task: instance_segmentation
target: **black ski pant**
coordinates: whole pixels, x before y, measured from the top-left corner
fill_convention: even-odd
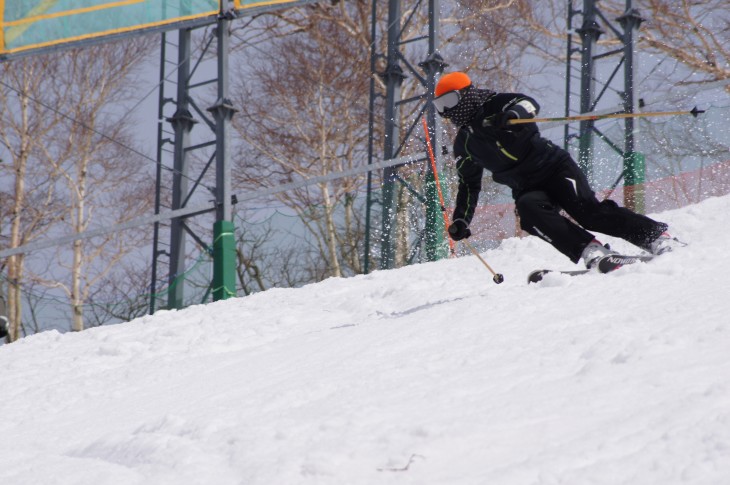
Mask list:
[[[584,248],[596,237],[588,231],[594,231],[623,239],[643,249],[667,230],[667,225],[622,207],[610,200],[598,201],[585,176],[576,163],[568,156],[560,161],[560,169],[538,186],[522,192],[516,200],[516,206],[520,219],[522,229],[531,234],[539,237],[551,244],[575,263],[579,261]],[[574,221],[560,214],[561,207]]]

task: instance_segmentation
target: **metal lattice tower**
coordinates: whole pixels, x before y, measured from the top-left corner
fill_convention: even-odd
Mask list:
[[[573,18],[578,15],[582,16],[582,24],[576,31],[582,41],[580,49],[573,49],[570,31],[568,36],[566,82],[566,116],[570,116],[570,79],[571,57],[576,51],[581,53],[580,114],[593,112],[619,71],[623,66],[622,106],[614,112],[634,113],[638,108],[638,99],[636,93],[635,74],[638,58],[636,46],[636,33],[643,20],[632,4],[632,0],[626,0],[624,14],[615,20],[619,28],[601,12],[597,0],[583,0],[583,10],[574,10],[573,1],[568,0],[568,30],[572,29]],[[587,177],[592,180],[594,156],[594,135],[598,137],[621,155],[624,161],[623,171],[614,186],[624,179],[624,206],[639,212],[644,212],[644,200],[643,183],[645,179],[645,167],[643,155],[637,150],[635,123],[634,118],[625,118],[623,150],[619,144],[613,142],[595,126],[595,121],[589,120],[581,121],[579,127],[579,150],[578,161]],[[613,70],[603,84],[602,90],[596,94],[597,69],[598,61],[618,57]],[[614,34],[622,44],[620,48],[598,53],[598,41],[601,36],[607,33],[607,29]],[[570,135],[566,125],[565,138],[566,149]]]
[[[370,99],[371,117],[369,129],[370,149],[370,164],[374,161],[375,125],[373,112],[378,95],[375,90],[375,76],[380,76],[385,82],[383,160],[398,159],[406,141],[421,124],[420,115],[425,115],[428,123],[431,146],[437,147],[437,121],[434,108],[431,102],[436,78],[446,65],[438,52],[439,14],[439,0],[418,1],[408,10],[403,23],[403,0],[388,0],[388,10],[385,53],[378,53],[377,0],[372,1],[372,39],[371,66],[372,74]],[[446,255],[443,243],[443,222],[432,170],[428,162],[425,195],[418,194],[398,173],[398,165],[383,169],[383,185],[380,203],[382,211],[381,254],[380,269],[393,268],[395,261],[394,230],[397,224],[395,193],[397,183],[403,184],[426,208],[426,225],[424,233],[426,260],[436,260]],[[427,9],[428,33],[415,39],[405,39],[404,34],[408,25],[420,9]],[[416,41],[427,42],[427,58],[415,63],[409,62],[402,47]],[[413,76],[424,89],[424,93],[411,99],[401,99],[401,85],[408,76]],[[368,176],[368,199],[365,253],[365,272],[369,271],[372,176]],[[407,103],[419,103],[418,115],[407,127],[401,126],[400,107]],[[378,58],[386,62],[385,70],[379,73],[376,68]],[[424,157],[417,160],[428,160]]]
[[[208,40],[193,67],[192,63],[191,46],[192,29],[179,30],[177,45],[170,41],[167,34],[162,34],[158,131],[158,164],[156,182],[155,212],[159,213],[163,208],[183,212],[182,216],[171,218],[169,225],[169,244],[166,250],[160,236],[163,222],[154,223],[153,260],[150,307],[150,312],[155,312],[158,296],[156,292],[159,283],[168,287],[166,308],[181,308],[185,306],[183,277],[186,266],[186,246],[189,237],[214,258],[214,275],[209,291],[213,292],[214,300],[223,299],[235,294],[234,266],[235,260],[230,181],[230,163],[228,134],[234,110],[228,97],[228,64],[230,15],[220,15],[215,30],[217,68],[214,77],[193,83],[195,71],[213,44],[213,35]],[[212,244],[197,234],[187,221],[194,216],[215,212],[215,219]],[[216,83],[218,96],[213,106],[204,111],[196,102],[193,92]],[[202,196],[215,202],[209,210],[191,213],[185,211],[197,191],[207,189],[209,193]],[[202,167],[192,168],[191,159],[193,154],[213,146],[215,150]],[[196,125],[207,127],[203,139],[193,145],[191,141],[191,132]],[[215,186],[209,187],[204,184],[204,178],[212,166],[215,173]],[[163,282],[158,281],[160,271],[166,265],[168,278]],[[164,116],[167,104],[173,104],[174,112],[169,118]],[[166,97],[165,88],[175,90],[175,98]],[[169,78],[176,79],[173,87],[169,86]],[[173,128],[171,133],[166,129],[165,122]],[[164,207],[164,200],[170,201],[169,207]],[[163,168],[173,166],[168,174]]]

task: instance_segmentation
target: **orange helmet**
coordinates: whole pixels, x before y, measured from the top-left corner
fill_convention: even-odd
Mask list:
[[[434,96],[438,97],[448,92],[461,90],[471,85],[471,80],[464,72],[453,72],[443,75],[439,80],[435,89]]]

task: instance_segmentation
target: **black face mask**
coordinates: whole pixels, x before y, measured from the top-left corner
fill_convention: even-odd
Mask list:
[[[496,93],[490,90],[478,89],[473,86],[469,86],[462,93],[461,99],[455,107],[447,110],[441,116],[452,121],[455,125],[460,127],[469,123],[476,115],[484,103]]]

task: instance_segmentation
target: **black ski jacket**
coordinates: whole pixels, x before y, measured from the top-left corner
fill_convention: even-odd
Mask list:
[[[500,93],[492,96],[485,102],[470,123],[461,127],[455,139],[454,146],[459,183],[453,220],[463,219],[468,225],[472,220],[481,188],[483,169],[490,171],[494,182],[510,186],[515,201],[524,190],[537,188],[541,182],[557,171],[563,158],[570,155],[541,136],[535,123],[511,125],[503,130],[495,126],[502,114],[514,108],[520,114],[518,103],[527,101],[536,108],[534,116],[539,112],[539,106],[534,99],[519,93]],[[525,117],[523,109],[520,117]]]

